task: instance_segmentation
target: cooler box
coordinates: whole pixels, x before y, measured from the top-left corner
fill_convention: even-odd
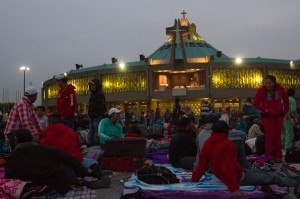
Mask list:
[[[104,152],[102,160],[102,165],[103,169],[106,169],[114,171],[133,171],[139,168],[143,163],[144,155],[145,155],[146,139],[144,138],[116,138],[118,139],[108,140],[106,143],[104,148]]]

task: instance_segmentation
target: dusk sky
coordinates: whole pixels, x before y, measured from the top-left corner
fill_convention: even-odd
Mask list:
[[[34,87],[40,89],[43,82],[57,74],[63,73],[75,68],[76,63],[81,64],[85,67],[95,66],[105,63],[111,63],[111,57],[116,57],[120,62],[139,61],[139,53],[148,56],[163,44],[168,38],[165,33],[165,28],[173,26],[174,20],[182,17],[181,12],[185,10],[190,23],[196,23],[197,31],[206,41],[225,54],[231,57],[241,57],[248,58],[259,57],[292,60],[300,59],[300,0],[254,0],[250,1],[242,0],[219,0],[215,1],[207,0],[115,0],[104,1],[96,0],[0,0],[0,9],[0,102],[3,102],[3,88],[9,91],[9,101],[15,102],[17,90],[23,94],[23,72],[19,71],[20,66],[25,65],[31,69],[26,74],[26,86],[31,82]]]

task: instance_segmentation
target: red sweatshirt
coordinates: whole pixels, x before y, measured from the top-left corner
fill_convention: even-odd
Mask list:
[[[262,112],[261,113],[262,117],[275,117],[282,116],[287,113],[288,113],[289,109],[289,100],[285,90],[280,84],[276,84],[276,88],[274,94],[273,91],[266,91],[265,87],[261,86],[257,91],[254,100],[253,104],[255,108]],[[273,98],[273,94],[274,96],[275,94],[274,99]],[[283,105],[282,103],[283,100]]]
[[[69,118],[74,116],[76,105],[76,97],[75,88],[73,85],[69,84],[65,89],[61,88],[58,93],[57,104],[57,112],[61,117],[65,118]]]
[[[49,126],[42,131],[40,138],[40,144],[49,145],[62,150],[71,155],[74,157],[79,158],[82,162],[83,156],[83,155],[81,151],[80,139],[78,135],[74,131],[63,124],[56,124]]]
[[[233,192],[239,190],[239,186],[238,181],[242,178],[243,172],[242,168],[239,163],[236,154],[236,149],[234,143],[228,139],[228,135],[224,133],[216,132],[212,132],[211,136],[205,143],[199,155],[199,162],[198,166],[194,170],[192,176],[192,181],[196,182],[200,180],[208,166],[210,164],[213,171],[217,178],[225,184],[230,192]]]

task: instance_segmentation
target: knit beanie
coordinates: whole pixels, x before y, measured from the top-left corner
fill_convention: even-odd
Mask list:
[[[219,120],[215,122],[214,122],[212,126],[212,131],[217,132],[224,133],[228,134],[229,132],[229,128],[228,124],[224,121],[223,120]]]

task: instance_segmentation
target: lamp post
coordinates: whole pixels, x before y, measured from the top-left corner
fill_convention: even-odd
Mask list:
[[[25,96],[25,83],[26,85],[25,80],[25,73],[26,69],[28,72],[30,69],[30,68],[25,66],[21,66],[20,69],[22,71],[24,71],[24,85],[23,86],[24,90],[23,91]]]

